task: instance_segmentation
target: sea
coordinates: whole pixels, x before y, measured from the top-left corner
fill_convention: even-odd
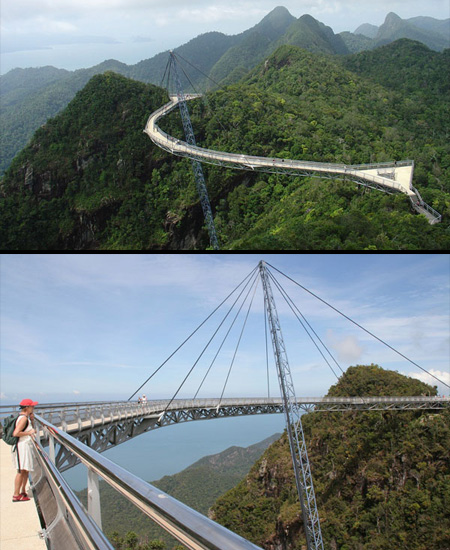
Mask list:
[[[159,428],[138,436],[103,453],[105,457],[146,481],[155,481],[167,475],[172,475],[181,471],[203,457],[221,452],[232,446],[248,447],[284,430],[284,416],[280,414],[273,415],[260,415],[189,422]],[[63,475],[73,490],[79,491],[87,487],[87,468],[80,464],[66,471]]]

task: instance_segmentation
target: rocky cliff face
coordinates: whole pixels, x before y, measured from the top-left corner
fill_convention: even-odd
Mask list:
[[[449,413],[415,412],[317,413],[304,416],[303,420],[325,547],[335,550],[361,550],[395,548],[414,550],[448,550],[448,499],[450,484],[449,452],[450,448]],[[306,547],[299,503],[297,499],[287,438],[284,436],[267,450],[242,483],[216,502],[210,513],[214,519],[268,550],[298,550]],[[358,393],[360,384],[373,389],[365,394],[376,395],[377,387],[393,395],[403,388],[405,393],[430,392],[434,389],[419,382],[373,366],[361,367],[348,370],[334,389],[334,395],[353,387]]]

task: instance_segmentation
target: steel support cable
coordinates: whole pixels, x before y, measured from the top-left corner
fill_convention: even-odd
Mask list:
[[[268,274],[280,292],[282,296],[302,326],[305,331],[308,335],[337,379],[339,378],[320,348],[302,321],[298,316],[294,310],[294,307],[314,334],[319,341],[323,347],[334,361],[343,374],[344,372],[340,365],[336,360],[330,351],[301,312],[281,285],[270,272],[268,269]]]
[[[215,81],[209,76],[200,69],[184,58],[178,53],[175,54],[175,55],[191,66],[193,68],[199,72],[208,79],[212,82],[217,86],[220,87],[220,84]]]
[[[178,53],[175,55],[189,65],[195,70],[196,70],[209,80],[216,86],[217,86],[219,89],[221,85],[200,69],[184,58]],[[228,130],[221,121],[219,117],[216,114],[216,118],[219,124],[225,132],[229,131],[229,127]],[[202,99],[205,104],[210,108],[210,105],[206,97],[202,95]],[[261,99],[260,96],[259,99]],[[185,74],[187,77],[186,73]]]
[[[270,398],[270,390],[269,373],[269,369],[268,348],[268,339],[267,322],[268,324],[267,313],[266,308],[264,308],[264,318],[265,336],[265,340],[266,362],[267,380],[268,394],[268,398]]]
[[[226,388],[228,381],[234,362],[246,325],[251,308],[254,298],[259,282],[259,277],[257,277],[255,287],[252,298],[250,302],[244,322],[237,344],[230,366],[225,382],[219,401],[218,408],[219,408]]]
[[[448,388],[450,388],[450,386],[425,369],[386,342],[358,323],[327,302],[299,283],[267,262],[266,262],[270,267],[304,290],[317,299],[332,309],[352,323],[377,340],[393,351],[424,372]]]
[[[259,267],[255,267],[237,286],[205,319],[175,350],[145,381],[128,399],[129,402],[148,382],[158,372],[184,345],[218,310],[237,290],[246,280],[251,278],[255,273]]]
[[[252,287],[254,283],[253,282],[247,293],[247,294],[239,308],[231,324],[220,345],[218,350],[211,363],[201,383],[195,394],[193,399],[196,398],[208,375],[226,340],[239,315],[241,310],[247,299]],[[240,296],[236,299],[236,303]],[[240,295],[241,295],[245,288],[244,288]],[[234,306],[236,304],[233,304],[233,308]]]
[[[208,79],[212,82],[218,87],[220,87],[220,84],[216,82],[204,72],[177,53],[175,56],[179,58],[191,66],[191,67],[199,72]],[[204,94],[201,94],[203,103],[209,108],[211,113],[213,113],[209,102]],[[229,128],[227,129],[221,121],[221,120],[216,114],[216,119],[219,124],[224,132],[228,132]],[[182,68],[183,72],[188,80],[195,91],[197,91],[190,80],[180,63],[180,67]]]
[[[279,285],[276,279],[271,275],[269,271],[268,272],[270,277],[273,282],[280,292],[282,296],[300,323],[302,327],[308,335],[311,340],[331,370],[338,380],[340,379],[332,367],[314,339],[302,321],[298,316],[284,294],[282,289]]]
[[[241,292],[241,293],[227,313],[218,327],[205,346],[195,362],[169,402],[163,411],[162,416],[167,411],[173,401],[176,397],[183,386],[198,363],[201,358],[218,332],[228,316],[231,312],[234,306],[245,288]],[[247,294],[244,301],[245,302],[252,287],[253,287],[254,281],[253,281]],[[257,273],[254,278],[257,279]],[[246,285],[247,286],[249,281],[248,281]]]
[[[161,81],[160,87],[162,88],[165,86],[163,86],[166,75],[169,69],[169,75],[170,73],[171,58],[169,56],[169,59],[166,65],[166,66],[163,77]]]
[[[336,360],[327,347],[320,338],[304,316],[300,311],[284,289],[281,285],[270,272],[267,268],[267,272],[287,303],[287,298],[291,302],[292,306],[297,310],[307,324],[318,339],[324,348],[344,375],[344,372],[340,365]],[[310,338],[335,376],[339,381],[339,378],[325,356],[324,356],[322,352],[302,322],[295,313],[295,312],[290,305],[291,309]],[[360,395],[361,400],[365,403],[364,396]]]
[[[212,114],[212,110],[206,96],[197,90],[186,71],[185,71],[183,67],[179,62],[179,65],[184,75],[194,91],[196,93],[201,96],[201,99],[208,109],[209,108]],[[228,131],[222,123],[220,119],[216,116],[217,121],[222,128],[225,132]],[[176,56],[179,57],[185,61],[195,69],[196,67],[180,56]],[[203,75],[207,76],[198,69],[196,70],[199,70]]]
[[[199,94],[198,90],[196,88],[192,82],[189,76],[186,72],[181,64],[179,64],[179,66],[181,69],[185,77],[189,83],[195,93]]]

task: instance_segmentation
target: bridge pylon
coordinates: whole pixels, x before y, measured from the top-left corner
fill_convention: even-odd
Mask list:
[[[199,196],[204,216],[208,230],[211,245],[213,249],[218,250],[219,246],[211,207],[207,191],[206,184],[201,163],[197,160],[191,159],[197,187],[197,191]],[[170,55],[170,63],[173,71],[179,107],[186,139],[186,142],[190,145],[196,147],[196,141],[186,101],[186,97],[183,91],[177,67],[175,54],[171,50]]]
[[[264,302],[268,317],[275,360],[282,399],[287,431],[293,463],[296,484],[301,506],[308,550],[323,550],[323,543],[318,512],[305,439],[301,421],[301,413],[298,406],[292,377],[277,311],[265,262],[258,263],[264,291]]]

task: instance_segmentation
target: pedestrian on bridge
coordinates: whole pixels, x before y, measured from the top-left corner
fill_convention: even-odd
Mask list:
[[[33,444],[32,439],[37,431],[33,427],[30,417],[34,414],[34,408],[38,403],[28,399],[23,399],[20,404],[21,411],[16,421],[13,436],[19,438],[17,444],[12,447],[12,454],[14,466],[17,470],[14,486],[13,502],[30,501],[26,491],[26,487],[29,472],[33,470]]]

